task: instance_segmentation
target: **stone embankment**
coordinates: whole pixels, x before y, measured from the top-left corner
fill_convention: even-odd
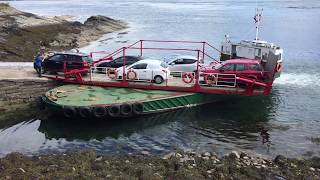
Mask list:
[[[95,40],[103,36],[104,34],[127,28],[127,24],[122,21],[103,16],[94,16],[90,17],[83,23],[76,21],[70,21],[71,18],[67,16],[44,17],[29,13],[20,11],[12,7],[5,3],[0,3],[0,61],[21,62],[32,61],[37,51],[39,51],[40,47],[44,47],[54,51],[69,50],[75,48],[82,47]]]
[[[97,155],[94,151],[82,151],[78,152],[68,152],[64,154],[58,154],[42,155],[30,157],[15,153],[10,154],[0,160],[0,176],[9,179],[181,179],[185,180],[192,179],[215,179],[219,180],[230,179],[246,180],[255,179],[273,179],[277,180],[312,179],[320,179],[320,167],[319,158],[308,160],[289,159],[282,156],[278,156],[273,160],[250,156],[244,153],[233,152],[228,155],[221,157],[209,152],[198,154],[194,152],[181,152],[171,153],[162,158],[144,153],[140,155],[126,155],[104,156]]]
[[[13,105],[24,103],[28,103],[33,102],[36,98],[40,96],[50,89],[51,89],[57,86],[57,83],[53,81],[41,78],[36,78],[34,79],[8,79],[0,80],[0,111],[4,111],[7,110],[7,107]]]

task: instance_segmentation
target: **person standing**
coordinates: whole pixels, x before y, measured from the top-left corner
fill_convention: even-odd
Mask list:
[[[41,77],[42,71],[42,63],[43,59],[41,54],[39,52],[35,57],[34,64],[34,68],[35,68],[37,72],[39,77]]]

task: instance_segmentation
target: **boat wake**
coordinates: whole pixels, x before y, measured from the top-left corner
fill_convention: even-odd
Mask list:
[[[320,86],[320,76],[319,74],[311,75],[313,74],[302,73],[298,74],[290,73],[282,73],[280,77],[281,78],[276,79],[274,83],[275,84],[294,86],[303,87],[316,86]]]

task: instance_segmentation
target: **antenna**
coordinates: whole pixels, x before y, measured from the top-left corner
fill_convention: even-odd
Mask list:
[[[260,8],[256,8],[256,13],[254,17],[255,22],[256,26],[256,35],[255,39],[256,41],[259,40],[259,32],[261,23],[262,17],[263,8],[259,9]]]

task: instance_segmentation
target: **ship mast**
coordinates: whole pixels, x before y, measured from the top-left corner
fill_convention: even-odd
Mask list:
[[[255,40],[258,41],[259,39],[259,33],[261,22],[263,9],[256,8],[256,13],[254,17],[255,22],[256,26],[256,35]]]

